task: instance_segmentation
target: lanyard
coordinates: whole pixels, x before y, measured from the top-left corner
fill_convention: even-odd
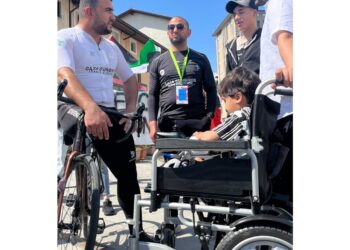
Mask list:
[[[180,79],[181,85],[182,83],[182,79],[184,75],[187,64],[189,52],[189,48],[187,48],[187,53],[183,61],[182,71],[180,73],[180,69],[175,57],[174,54],[170,48],[169,52],[171,56],[171,58],[177,71],[178,75]]]

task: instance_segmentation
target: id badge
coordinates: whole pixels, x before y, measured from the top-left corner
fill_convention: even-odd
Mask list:
[[[176,104],[188,104],[188,86],[176,86]]]

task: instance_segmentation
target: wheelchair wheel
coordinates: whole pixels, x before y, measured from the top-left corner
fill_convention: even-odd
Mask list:
[[[253,227],[248,227],[241,229],[237,231],[232,231],[225,236],[219,244],[216,250],[244,250],[267,249],[289,250],[293,249],[292,242],[292,234],[277,228],[260,226]]]
[[[175,234],[174,230],[170,228],[164,227],[165,228],[158,229],[156,233],[157,234],[159,235],[160,243],[163,244],[164,244],[172,248],[175,248]]]
[[[92,161],[91,157],[84,156],[74,161],[71,170],[66,179],[64,190],[59,194],[62,195],[62,199],[60,199],[58,204],[60,213],[59,212],[58,227],[58,249],[66,249],[71,245],[75,245],[79,242],[85,242],[85,250],[91,250],[94,248],[97,230],[99,215],[99,179],[96,165]]]

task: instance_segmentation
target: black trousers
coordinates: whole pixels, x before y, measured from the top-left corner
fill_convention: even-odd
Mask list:
[[[206,116],[200,117],[202,118],[184,119],[173,119],[166,116],[161,116],[158,120],[158,126],[161,132],[180,132],[184,133],[187,137],[190,137],[194,132],[199,131],[205,131],[210,129],[210,125],[211,121],[210,118],[205,115]]]
[[[283,139],[282,144],[290,149],[289,150],[287,157],[279,174],[274,181],[273,185],[276,192],[289,196],[290,201],[293,201],[293,114],[278,120],[277,124],[277,128],[282,136]]]
[[[119,124],[119,120],[120,119],[108,114],[114,126],[109,128],[110,138],[109,140],[105,140],[93,139],[93,143],[97,151],[110,170],[117,179],[118,201],[125,214],[126,218],[132,218],[133,215],[134,194],[140,194],[140,189],[138,184],[135,158],[136,154],[134,141],[132,135],[126,140],[120,143],[116,143],[115,141],[125,135],[124,128]]]

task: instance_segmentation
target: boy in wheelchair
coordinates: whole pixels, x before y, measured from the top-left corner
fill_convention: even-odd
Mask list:
[[[202,132],[196,132],[189,138],[195,140],[210,141],[223,140],[230,141],[249,140],[251,135],[250,128],[250,124],[251,106],[254,99],[255,91],[260,82],[258,75],[254,72],[243,66],[240,66],[228,73],[222,81],[220,85],[219,95],[225,104],[225,109],[228,114],[228,117],[221,124],[210,130]],[[165,167],[169,166],[172,167],[181,167],[188,166],[190,162],[201,161],[205,158],[206,159],[212,158],[214,156],[208,156],[208,151],[196,151],[192,150],[191,152],[187,151],[179,153],[175,159],[165,164]],[[236,152],[235,157],[239,157]]]
[[[260,82],[258,75],[254,72],[245,67],[241,66],[236,68],[227,74],[220,84],[220,96],[225,104],[225,108],[229,116],[225,119],[223,123],[212,129],[204,132],[196,132],[192,135],[199,140],[212,141],[220,139],[230,141],[245,140],[250,138],[250,133],[249,122],[251,110],[251,105],[254,99],[255,91]]]

